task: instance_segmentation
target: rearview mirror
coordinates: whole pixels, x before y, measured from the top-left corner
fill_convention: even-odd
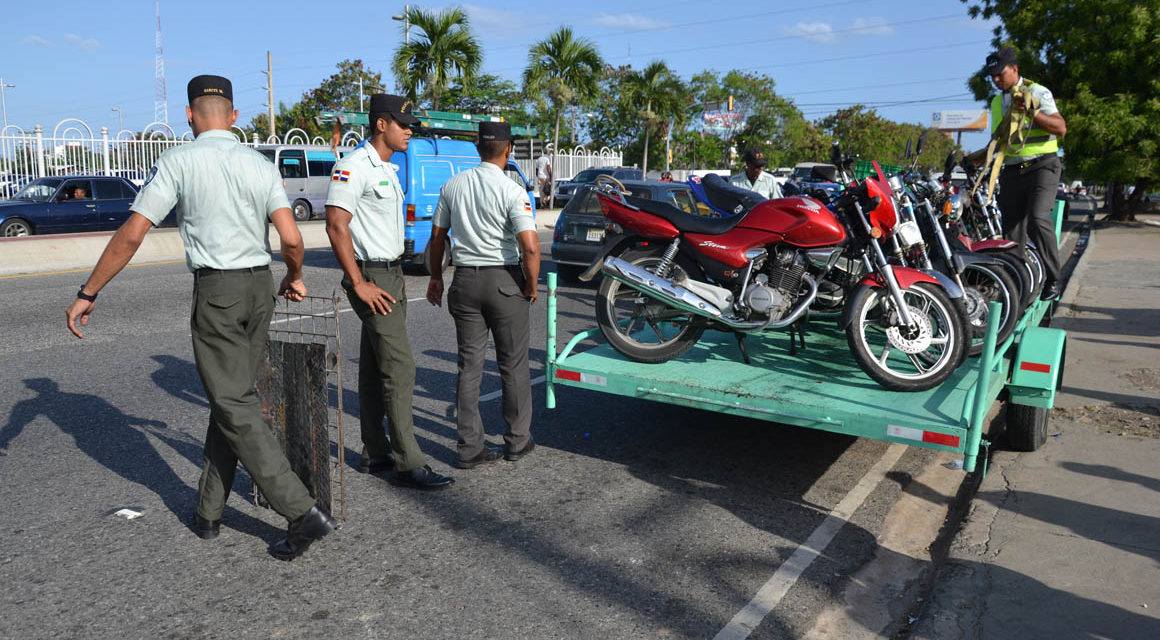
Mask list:
[[[908,161],[912,157],[913,141],[908,138],[905,153],[905,157]]]
[[[926,129],[920,135],[916,146],[915,155],[920,156],[922,152],[927,134]]]
[[[831,147],[830,162],[836,166],[842,166],[842,156],[840,142],[834,141]]]

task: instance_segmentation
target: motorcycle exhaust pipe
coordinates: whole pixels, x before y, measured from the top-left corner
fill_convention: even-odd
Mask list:
[[[776,321],[771,318],[763,321],[741,321],[725,317],[722,310],[707,300],[683,287],[674,284],[671,279],[663,278],[616,257],[609,257],[604,260],[602,269],[604,274],[642,293],[679,310],[716,321],[730,329],[745,332],[755,332],[770,328],[784,328],[794,323],[803,316],[816,297],[818,290],[816,281],[807,274],[802,277],[811,289],[787,316]]]

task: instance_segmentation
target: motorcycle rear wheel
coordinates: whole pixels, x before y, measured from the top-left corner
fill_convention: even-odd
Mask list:
[[[846,330],[849,346],[858,364],[868,376],[889,390],[913,392],[929,389],[943,383],[960,364],[968,341],[962,317],[952,301],[940,287],[927,283],[916,283],[901,293],[915,326],[901,327],[888,289],[865,286],[867,290],[858,291],[851,297],[852,321]]]
[[[616,280],[606,276],[602,280],[595,299],[596,321],[609,344],[619,352],[633,360],[646,363],[660,363],[679,357],[694,346],[705,330],[707,321],[697,316],[675,309]],[[653,273],[661,263],[665,246],[651,246],[628,250],[616,257]],[[683,269],[692,276],[694,267],[678,255],[675,268]]]
[[[982,351],[989,314],[988,302],[995,301],[1001,304],[1001,315],[997,343],[1001,343],[1007,339],[1014,330],[1022,310],[1019,294],[1019,288],[1003,267],[996,265],[968,264],[960,276],[964,287],[964,293],[971,296],[981,306],[971,307],[968,316],[970,340],[968,355],[972,357],[979,355]]]

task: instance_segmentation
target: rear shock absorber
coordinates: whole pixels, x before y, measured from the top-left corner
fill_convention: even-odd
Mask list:
[[[672,267],[675,261],[676,256],[679,249],[680,237],[674,239],[670,245],[666,249],[661,261],[656,270],[656,275],[663,278],[667,278]]]

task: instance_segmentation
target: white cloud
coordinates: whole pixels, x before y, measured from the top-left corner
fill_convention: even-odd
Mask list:
[[[860,18],[856,19],[851,27],[853,34],[862,35],[890,36],[896,34],[893,26],[889,25],[884,17],[872,17],[870,18]]]
[[[24,45],[30,45],[48,49],[54,45],[48,40],[42,37],[34,35],[28,35],[23,40]]]
[[[65,34],[65,39],[72,47],[81,51],[90,52],[97,50],[100,46],[100,42],[92,38],[84,38],[72,33]]]
[[[513,12],[489,8],[471,4],[463,4],[462,7],[468,14],[474,26],[488,26],[510,28],[521,23],[525,18],[519,14]]]
[[[783,27],[781,31],[785,35],[801,37],[805,39],[824,44],[829,44],[834,43],[837,39],[833,32],[833,27],[827,23],[816,22],[814,23],[799,23],[792,27]]]
[[[669,27],[672,23],[630,13],[614,14],[602,13],[592,20],[595,24],[606,27],[620,29],[659,29]]]

